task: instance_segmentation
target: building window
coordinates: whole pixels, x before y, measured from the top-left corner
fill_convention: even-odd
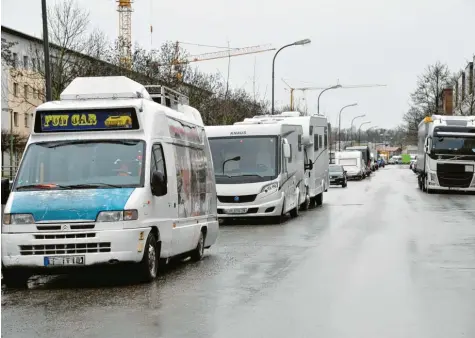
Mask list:
[[[28,114],[25,114],[24,119],[25,127],[29,128],[27,127],[29,127],[28,122],[29,122],[29,118]]]
[[[13,86],[13,93],[16,98],[18,95],[18,83],[14,83]]]
[[[18,57],[17,53],[12,53],[12,65],[15,69],[17,66]]]
[[[24,85],[24,98],[27,99],[28,97],[28,85]]]
[[[23,66],[25,69],[29,69],[29,63],[28,56],[23,56]]]
[[[16,112],[13,113],[14,125],[16,127],[18,127],[18,113]]]
[[[38,70],[36,59],[37,58],[32,58],[32,67],[34,70]]]

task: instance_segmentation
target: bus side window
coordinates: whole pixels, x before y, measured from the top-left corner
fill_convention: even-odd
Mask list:
[[[167,179],[167,175],[166,171],[165,158],[163,154],[163,150],[161,144],[155,144],[152,146],[151,163],[151,170],[152,174],[155,171],[161,172],[164,176],[166,181]]]

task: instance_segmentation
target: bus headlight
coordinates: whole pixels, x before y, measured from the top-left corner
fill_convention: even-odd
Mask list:
[[[136,210],[124,210],[122,211],[103,211],[98,214],[96,221],[99,222],[113,222],[124,221],[137,220],[138,218],[138,211]]]
[[[13,225],[30,224],[34,224],[35,222],[32,214],[4,214],[3,219],[3,224],[8,225],[12,224]]]
[[[275,192],[278,191],[279,186],[277,182],[275,182],[270,184],[269,184],[265,186],[261,189],[261,193],[266,194],[270,194]]]

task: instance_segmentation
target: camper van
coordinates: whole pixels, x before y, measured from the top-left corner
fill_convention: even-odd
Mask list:
[[[282,216],[289,212],[292,217],[298,217],[300,205],[305,202],[304,166],[304,156],[302,140],[302,126],[272,122],[253,122],[238,122],[233,125],[221,126],[206,126],[206,132],[210,143],[215,173],[218,204],[218,213],[220,218],[259,217],[272,217],[280,222]]]
[[[364,162],[361,151],[350,151],[336,152],[335,157],[335,163],[344,167],[345,171],[347,171],[347,175],[348,179],[356,179],[361,180],[366,177],[366,168]]]
[[[373,170],[372,168],[371,161],[371,157],[370,150],[369,146],[365,145],[366,146],[351,146],[345,147],[345,151],[360,151],[362,155],[363,163],[364,161],[365,175],[366,177],[370,176]]]
[[[157,275],[159,262],[177,256],[201,260],[205,250],[216,242],[219,229],[217,216],[214,171],[209,145],[199,111],[189,106],[187,97],[165,87],[155,86],[147,88],[123,76],[111,77],[77,78],[62,92],[59,101],[48,102],[37,107],[34,116],[33,129],[5,207],[2,225],[2,263],[3,281],[9,286],[24,286],[33,273],[45,274],[104,264],[135,263],[137,274],[143,281],[152,281]]]
[[[277,121],[281,123],[288,123],[302,126],[303,130],[303,136],[302,141],[304,148],[305,190],[306,201],[301,205],[302,210],[322,204],[324,191],[327,191],[330,184],[329,177],[329,166],[328,123],[326,117],[314,115],[312,116],[300,116],[300,113],[292,111],[274,115],[259,115],[249,119],[245,119],[244,122],[259,120],[262,121]]]

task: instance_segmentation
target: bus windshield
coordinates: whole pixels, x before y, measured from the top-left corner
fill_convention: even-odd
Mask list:
[[[276,178],[278,173],[277,150],[277,137],[267,136],[261,137],[248,137],[236,138],[232,137],[220,138],[209,138],[216,177],[216,183],[221,184],[231,184],[248,183],[268,181]]]
[[[471,155],[475,155],[475,134],[473,138],[456,137],[434,137],[432,145],[432,149],[435,153],[440,154],[454,154]]]
[[[142,158],[145,148],[145,142],[137,140],[102,140],[72,141],[68,140],[38,143],[31,144],[28,148],[18,174],[14,189],[19,190],[70,189],[136,187],[143,186],[143,173]]]

